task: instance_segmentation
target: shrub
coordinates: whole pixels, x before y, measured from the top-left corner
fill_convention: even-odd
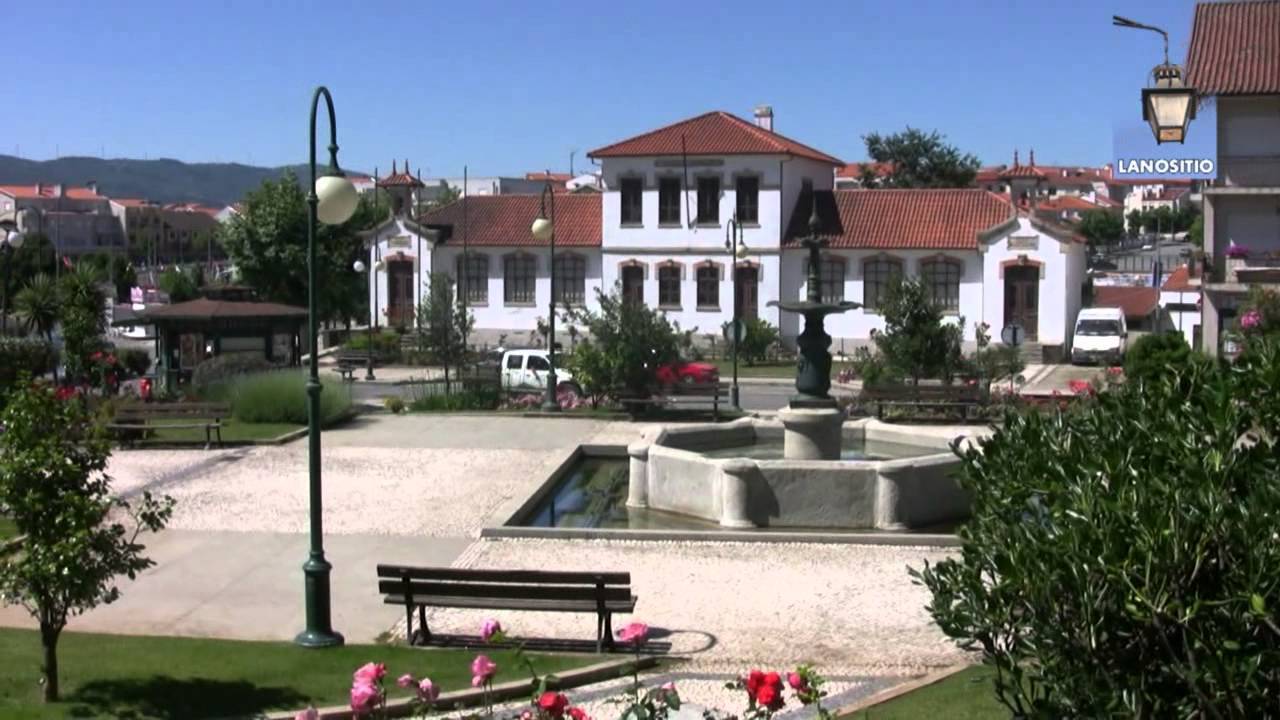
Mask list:
[[[942,311],[930,299],[922,281],[897,278],[890,285],[880,309],[885,321],[885,330],[874,334],[873,338],[881,355],[895,371],[917,383],[920,379],[940,377],[949,382],[962,365],[961,337],[965,319],[959,318],[958,324],[944,323]]]
[[[243,375],[280,369],[281,366],[260,356],[241,354],[228,354],[208,359],[196,366],[192,373],[192,386],[199,392],[210,392],[216,386]]]
[[[913,573],[933,593],[929,611],[941,629],[964,647],[978,649],[996,670],[995,692],[1017,717],[1245,717],[1274,704],[1273,689],[1280,686],[1280,643],[1276,614],[1280,604],[1280,545],[1275,542],[1275,519],[1280,512],[1280,447],[1280,348],[1272,341],[1234,366],[1196,362],[1171,367],[1148,382],[1111,385],[1092,397],[1076,398],[1069,409],[1047,413],[1006,413],[1002,427],[977,447],[960,449],[960,483],[972,495],[972,517],[960,530],[960,555]]]
[[[401,397],[393,395],[384,398],[384,407],[393,414],[400,414],[406,409],[406,405],[404,401]]]
[[[125,348],[117,351],[116,354],[120,364],[131,377],[143,377],[151,367],[152,361],[150,354],[144,350],[136,348]]]
[[[1146,335],[1138,339],[1128,351],[1124,359],[1125,376],[1129,381],[1138,382],[1150,381],[1187,364],[1192,361],[1192,352],[1181,333],[1161,333]]]
[[[747,329],[738,349],[739,360],[750,366],[759,361],[764,360],[772,347],[779,342],[779,330],[760,317],[742,319]],[[732,321],[724,323],[722,330],[727,334]],[[732,341],[729,341],[726,353],[732,353]]]
[[[620,287],[607,295],[597,289],[599,311],[593,312],[584,308],[568,313],[572,322],[587,329],[589,337],[578,343],[573,353],[564,356],[565,364],[579,383],[595,402],[601,396],[622,392],[631,397],[648,397],[656,384],[655,371],[659,365],[675,361],[679,357],[677,329],[664,315],[643,304],[623,301]]]
[[[18,377],[24,374],[34,377],[39,377],[52,370],[55,363],[56,355],[50,343],[42,339],[9,337],[0,337],[0,391],[9,388],[17,381]]]
[[[231,403],[233,417],[238,421],[246,423],[278,423],[307,424],[306,372],[289,369],[243,375],[229,381],[212,393],[223,397]],[[320,399],[321,423],[330,423],[350,410],[350,398],[341,383],[323,378]]]
[[[415,389],[415,397],[409,402],[409,409],[418,412],[438,412],[484,410],[493,410],[498,407],[501,397],[498,387],[486,388],[475,387],[447,394],[443,393],[421,393]]]
[[[399,356],[401,345],[401,339],[399,334],[389,329],[372,334],[372,340],[375,356],[384,362],[394,361]],[[364,352],[370,347],[370,333],[354,333],[343,346],[343,350]]]

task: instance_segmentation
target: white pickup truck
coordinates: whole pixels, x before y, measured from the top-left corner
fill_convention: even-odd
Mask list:
[[[507,390],[524,390],[545,392],[551,367],[548,351],[536,349],[507,350],[502,356],[500,374],[502,387]],[[574,381],[571,372],[561,367],[556,367],[557,392],[571,391],[579,396],[582,392],[580,386]],[[564,356],[558,353],[557,360]]]

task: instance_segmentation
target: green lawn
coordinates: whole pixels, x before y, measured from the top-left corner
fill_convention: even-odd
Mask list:
[[[946,718],[950,720],[1007,720],[1010,716],[1008,710],[996,700],[991,681],[993,671],[984,666],[976,666],[962,671],[934,684],[923,687],[867,710],[845,716],[840,720],[915,720],[919,718]]]
[[[237,442],[273,439],[285,433],[306,427],[289,423],[242,423],[232,418],[225,418],[222,424],[222,439],[227,442]],[[164,421],[150,423],[150,427],[157,428],[142,444],[156,443],[195,442],[203,443],[205,439],[205,432],[203,428],[166,428]],[[181,420],[174,423],[180,424]]]
[[[796,363],[792,361],[770,363],[766,362],[757,363],[750,367],[744,362],[739,362],[738,377],[794,378],[796,373]],[[722,381],[731,381],[733,372],[731,358],[712,361],[719,369],[720,376]]]
[[[394,678],[408,671],[416,677],[429,676],[446,691],[470,687],[470,663],[476,651],[359,645],[312,651],[286,643],[247,642],[188,638],[145,637],[65,633],[58,644],[62,703],[45,707],[37,684],[41,653],[37,631],[0,629],[0,716],[8,720],[59,718],[157,718],[166,720],[252,716],[266,711],[348,703],[352,672],[367,661],[386,662],[391,697],[409,694],[395,686]],[[595,656],[533,655],[534,667],[541,673],[548,674],[599,662]],[[487,652],[499,666],[497,682],[528,677],[508,650]]]

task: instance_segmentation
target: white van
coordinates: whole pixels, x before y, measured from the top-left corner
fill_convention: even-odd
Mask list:
[[[1127,345],[1127,327],[1123,310],[1119,308],[1086,308],[1079,311],[1073,335],[1071,358],[1074,365],[1093,362],[1115,365],[1122,363]]]

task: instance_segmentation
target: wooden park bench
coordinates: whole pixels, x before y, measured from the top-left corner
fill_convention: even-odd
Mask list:
[[[206,436],[206,449],[211,448],[215,436],[218,446],[222,445],[221,430],[222,420],[230,415],[231,408],[229,403],[213,402],[184,402],[180,403],[144,403],[123,405],[116,410],[111,422],[106,427],[127,436],[134,434],[141,436],[145,434],[152,421],[163,420],[162,426],[166,428],[203,428]]]
[[[934,384],[914,385],[895,385],[863,387],[859,399],[865,405],[876,404],[876,418],[884,420],[886,408],[932,409],[946,411],[957,411],[962,421],[967,421],[970,409],[980,406],[983,402],[982,391],[978,386],[965,384],[946,385]]]
[[[619,396],[617,400],[631,415],[638,416],[656,407],[671,407],[681,409],[693,406],[710,407],[714,421],[719,421],[721,406],[730,407],[730,383],[720,383],[680,384],[664,389],[661,393],[645,398]]]
[[[368,352],[360,350],[339,350],[334,356],[336,366],[333,370],[340,374],[344,382],[354,382],[354,372],[367,368],[369,361]],[[375,352],[374,357],[374,364],[377,365],[377,357]]]
[[[595,613],[597,617],[596,649],[613,648],[612,613],[633,613],[636,601],[630,590],[630,574],[626,572],[572,572],[517,570],[482,570],[404,566],[378,564],[377,571],[379,580],[378,591],[384,594],[384,604],[405,605],[406,634],[409,644],[425,644],[432,638],[424,610],[429,607]],[[413,613],[417,609],[419,629],[413,629]]]

